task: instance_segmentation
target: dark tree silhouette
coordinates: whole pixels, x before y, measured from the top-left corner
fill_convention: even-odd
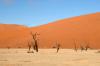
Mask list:
[[[57,43],[57,54],[60,48],[60,44]]]

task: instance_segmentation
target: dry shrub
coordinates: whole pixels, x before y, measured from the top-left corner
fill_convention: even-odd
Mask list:
[[[85,50],[85,46],[84,48],[81,44],[80,47],[81,51]]]
[[[95,53],[100,53],[100,50],[99,50]]]

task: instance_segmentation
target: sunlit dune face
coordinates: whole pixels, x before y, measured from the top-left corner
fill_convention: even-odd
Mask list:
[[[77,45],[79,48],[81,43],[82,45],[84,42],[89,42],[90,46],[94,48],[98,48],[100,47],[98,39],[100,38],[100,34],[99,36],[100,30],[99,32],[100,28],[99,26],[100,24],[97,24],[98,20],[97,21],[98,16],[97,18],[98,13],[94,14],[86,15],[79,17],[78,17],[67,19],[62,20],[54,22],[55,23],[51,23],[43,26],[37,27],[35,30],[33,27],[33,30],[32,28],[33,32],[36,31],[40,33],[41,34],[40,37],[41,35],[40,40],[41,38],[40,43],[41,44],[39,45],[44,46],[44,43],[49,46],[46,47],[48,47],[52,45],[57,41],[59,41],[63,48],[72,48],[73,46],[74,39],[75,40],[77,40]],[[87,43],[83,44],[85,45]]]

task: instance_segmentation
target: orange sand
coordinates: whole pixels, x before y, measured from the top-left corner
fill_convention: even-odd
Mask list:
[[[31,41],[32,38],[30,34],[30,31],[33,31],[34,34],[36,32],[40,34],[38,37],[39,45],[40,48],[53,48],[51,47],[55,46],[56,42],[60,43],[61,44],[61,48],[72,48],[74,47],[74,43],[76,43],[77,47],[81,47],[79,46],[82,45],[84,46],[88,44],[91,48],[96,48],[96,49],[100,48],[100,12],[98,12],[98,13],[86,15],[76,17],[65,19],[60,20],[47,24],[35,27],[31,27],[31,28],[23,26],[17,25],[4,24],[0,24],[0,48],[5,48],[9,47],[16,48],[20,47],[24,48],[27,47],[27,43]]]

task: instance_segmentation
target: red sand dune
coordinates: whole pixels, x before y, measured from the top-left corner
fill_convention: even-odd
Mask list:
[[[75,43],[76,43],[77,47],[80,47],[80,45],[86,46],[87,44],[92,48],[98,48],[96,49],[100,48],[100,13],[94,13],[96,14],[92,14],[80,16],[67,19],[60,20],[47,24],[35,27],[27,28],[29,27],[14,25],[9,25],[1,24],[0,27],[0,46],[1,48],[6,47],[14,47],[12,48],[19,47],[27,47],[27,42],[31,40],[30,30],[34,31],[32,32],[34,33],[36,32],[40,34],[38,37],[39,45],[40,48],[51,48],[56,45],[56,41],[57,42],[62,45],[60,46],[63,48],[73,48]]]
[[[88,45],[92,48],[100,48],[100,13],[94,13],[96,14],[92,14],[80,16],[67,19],[59,20],[55,22],[40,26],[34,28],[33,26],[32,31],[34,32],[38,32],[40,34],[39,38],[40,36],[39,40],[40,38],[39,43],[40,43],[39,46],[44,48],[48,48],[53,47],[56,43],[56,42],[60,43],[62,48],[72,48],[74,47],[74,43],[76,43],[77,47],[80,47],[80,45],[84,45],[84,46],[88,44],[90,44]]]
[[[29,28],[24,26],[17,25],[13,24],[0,24],[0,48],[6,48],[10,47],[11,48],[17,48],[20,47],[18,48],[23,47],[27,46],[28,41],[30,37],[29,30]]]

